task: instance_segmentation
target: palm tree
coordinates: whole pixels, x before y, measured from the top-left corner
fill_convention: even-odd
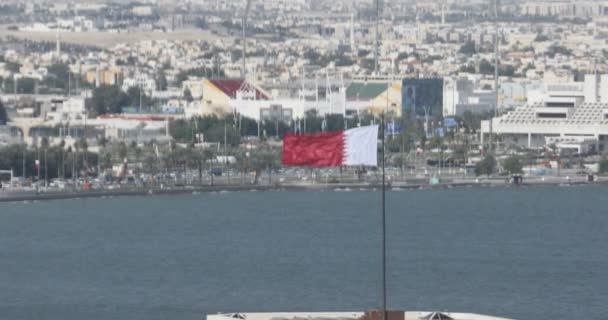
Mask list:
[[[270,148],[259,148],[250,154],[250,159],[251,157],[250,163],[252,168],[255,172],[254,184],[258,184],[260,176],[263,170],[268,170],[269,174],[269,184],[273,183],[272,182],[272,169],[276,168],[277,160],[277,152],[276,152]]]
[[[213,166],[213,161],[215,157],[214,151],[211,149],[203,149],[201,153],[201,161],[206,163],[209,164],[206,168],[207,169],[211,169],[212,164]],[[202,183],[202,170],[199,169],[199,177]],[[210,176],[211,185],[213,186],[213,173],[211,173]],[[203,166],[199,164],[199,168]]]
[[[75,179],[75,157],[73,153],[73,149],[72,146],[68,146],[67,152],[71,161],[72,166],[71,175],[70,175],[72,179]]]
[[[126,144],[122,141],[119,143],[118,150],[118,155],[120,159],[120,162],[127,158],[127,148]]]
[[[47,186],[48,182],[48,169],[47,152],[50,144],[48,138],[49,137],[43,137],[41,141],[41,147],[43,148],[44,156],[44,160],[45,180],[45,187]]]
[[[61,155],[61,175],[62,179],[65,179],[65,141],[66,140],[62,139],[59,144]],[[58,168],[58,176],[60,176],[59,171],[59,165]]]
[[[142,148],[141,148],[138,146],[137,145],[134,149],[135,158],[136,162],[140,162],[141,157],[143,152]]]

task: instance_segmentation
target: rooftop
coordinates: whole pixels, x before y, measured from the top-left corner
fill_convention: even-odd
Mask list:
[[[536,111],[541,109],[543,110],[547,109],[543,103],[534,103],[536,104],[527,105],[520,107],[500,117],[499,124],[524,125],[537,124],[560,125],[604,125],[608,126],[608,119],[605,118],[605,110],[608,110],[608,104],[604,103],[584,103],[571,108],[573,109],[565,118],[539,118]]]
[[[368,83],[354,82],[349,85],[346,91],[346,95],[347,99],[351,100],[355,99],[359,100],[360,99],[366,100],[373,99],[387,90],[387,83]]]
[[[305,312],[283,313],[231,313],[208,315],[206,320],[376,320],[381,318],[379,311],[368,311],[366,312]],[[469,313],[464,313],[442,312],[441,313],[425,311],[388,311],[388,320],[416,320],[429,319],[436,320],[440,319],[467,320],[509,320],[509,319]]]
[[[213,80],[209,80],[213,85],[223,92],[228,96],[232,98],[236,98],[236,92],[242,87],[246,80],[242,79],[215,79]],[[267,95],[257,88],[255,88],[256,94],[256,98],[262,100],[268,100],[269,98]]]

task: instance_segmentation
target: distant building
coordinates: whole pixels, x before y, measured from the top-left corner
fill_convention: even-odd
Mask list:
[[[480,113],[494,110],[495,104],[495,90],[484,90],[476,88],[477,84],[472,80],[465,78],[446,78],[443,90],[443,116],[462,116],[465,112]]]
[[[0,145],[5,146],[10,144],[22,142],[21,141],[19,136],[14,134],[14,130],[12,130],[10,126],[6,125],[0,125]]]
[[[346,108],[348,113],[359,113],[363,111],[368,111],[377,114],[382,113],[388,106],[388,110],[398,116],[401,116],[401,82],[380,81],[363,82],[359,81],[351,83],[346,90],[346,96],[347,104]]]
[[[579,153],[605,151],[608,146],[608,102],[606,102],[608,91],[603,91],[608,84],[608,75],[586,75],[584,82],[545,84],[539,88],[538,92],[530,91],[529,100],[527,104],[492,120],[482,121],[481,128],[481,139],[486,141],[490,132],[501,137],[502,143],[531,148],[538,148],[552,144],[560,146],[564,149],[572,149]]]
[[[136,16],[144,17],[148,16],[152,16],[154,12],[154,8],[151,6],[136,6],[132,8],[132,13]]]
[[[190,91],[192,98],[197,99],[201,99],[203,95],[203,79],[199,79],[193,78],[194,79],[189,79],[182,82],[182,93],[186,91],[186,90]]]
[[[155,90],[156,90],[156,80],[152,76],[143,73],[139,73],[132,77],[127,78],[123,80],[122,85],[122,90],[126,92],[129,88],[133,87],[142,89],[145,92],[149,94]]]
[[[142,116],[137,117],[107,116],[89,120],[87,125],[98,128],[105,138],[111,139],[117,141],[124,141],[126,142],[135,141],[139,143],[146,142],[153,140],[160,141],[166,141],[171,140],[167,130],[168,126],[168,120],[161,117]]]
[[[123,74],[121,68],[111,67],[113,68],[89,70],[85,74],[85,80],[89,83],[93,84],[97,87],[101,85],[120,85],[122,82]]]
[[[608,142],[608,104],[602,103],[587,103],[577,104],[575,100],[569,100],[561,99],[526,105],[499,117],[492,119],[492,133],[501,136],[502,143],[530,148],[539,148],[550,144],[549,140],[555,142],[578,141],[577,152],[600,152],[606,149]],[[481,131],[482,141],[487,141],[487,136],[490,132],[490,120],[482,122]],[[587,148],[580,145],[581,143],[592,147]]]
[[[269,96],[259,88],[254,86],[242,79],[204,79],[202,82],[202,89],[203,93],[201,114],[224,114],[233,112],[235,102],[237,99],[237,92],[246,84],[252,88],[253,88],[251,100],[269,100]]]
[[[575,2],[569,1],[529,1],[521,4],[521,14],[529,16],[543,16],[548,17],[552,16],[559,17],[572,17],[587,18],[591,17],[604,16],[608,15],[608,1],[579,1]]]
[[[64,99],[55,99],[42,103],[40,113],[43,118],[47,120],[64,121],[68,121],[83,120],[86,114],[85,103],[85,98],[68,98]]]
[[[443,108],[443,79],[439,78],[424,78],[420,79],[416,78],[407,78],[402,80],[402,113],[406,113],[411,111],[418,116],[431,115],[441,115]]]

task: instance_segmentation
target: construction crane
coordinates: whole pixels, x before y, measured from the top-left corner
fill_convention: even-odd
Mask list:
[[[241,75],[243,79],[246,77],[246,29],[247,19],[250,9],[251,4],[251,0],[246,0],[246,5],[244,13],[242,19],[242,66]]]

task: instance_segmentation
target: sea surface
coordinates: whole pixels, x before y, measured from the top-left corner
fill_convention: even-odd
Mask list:
[[[143,319],[204,319],[206,313],[270,311],[349,311],[376,308],[380,306],[381,254],[380,193],[371,191],[327,192],[285,192],[200,193],[195,195],[81,199],[41,202],[0,203],[0,319]],[[473,312],[522,319],[606,319],[608,312],[608,188],[599,186],[573,187],[467,188],[436,190],[390,191],[387,198],[388,278],[388,305],[393,309]]]

